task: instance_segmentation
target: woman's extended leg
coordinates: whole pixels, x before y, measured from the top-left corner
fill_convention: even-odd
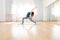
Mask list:
[[[29,20],[35,23],[36,25],[36,21],[32,20],[32,18],[28,18],[31,19]]]
[[[27,19],[27,17],[23,17],[25,18],[22,18],[22,25],[24,23],[24,19]]]

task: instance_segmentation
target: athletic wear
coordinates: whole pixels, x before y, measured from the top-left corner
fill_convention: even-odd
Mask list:
[[[29,17],[30,16],[30,12],[28,12],[26,16],[27,17]]]
[[[36,24],[36,22],[31,19],[33,18],[30,18],[30,12],[28,12],[26,16],[26,18],[25,16],[22,20],[22,25],[24,23],[24,19],[28,19]]]
[[[36,24],[35,20],[34,22],[30,17],[24,17],[22,20],[22,25],[24,23],[24,19],[28,19]]]

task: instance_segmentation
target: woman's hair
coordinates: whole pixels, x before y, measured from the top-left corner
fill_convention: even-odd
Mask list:
[[[31,16],[33,17],[34,16],[34,12],[31,12]]]

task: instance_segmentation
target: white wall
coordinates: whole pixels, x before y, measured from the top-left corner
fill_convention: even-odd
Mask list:
[[[5,3],[6,8],[5,6],[6,10],[6,21],[12,21],[12,17],[11,10],[11,6],[13,1],[11,0],[6,0]]]
[[[16,5],[21,5],[21,4],[24,5],[24,4],[33,4],[35,7],[38,7],[37,11],[36,12],[37,14],[35,15],[35,18],[36,20],[45,20],[46,21],[47,20],[47,9],[45,8],[48,2],[51,2],[47,0],[26,0],[24,1],[24,0],[13,0],[14,1],[13,4],[16,4]],[[11,0],[9,1],[9,0],[0,0],[0,21],[10,20],[11,19],[11,16],[8,17],[8,16],[6,16],[6,12],[8,14],[11,13],[11,6],[12,4],[11,4],[12,3]],[[16,18],[20,20],[20,17],[18,16],[18,18]],[[24,14],[25,16],[26,14]],[[20,15],[20,14],[17,14]],[[28,11],[26,10],[26,11]],[[19,11],[20,12],[20,11]],[[18,12],[17,12],[18,13]],[[7,17],[7,18],[6,18]]]
[[[5,0],[0,0],[0,21],[5,21]]]
[[[31,11],[31,9],[35,7],[34,4],[34,0],[13,0],[12,8],[11,13],[13,14],[15,14],[11,16],[13,16],[12,18],[14,22],[15,20],[16,22],[16,18],[19,22],[19,20],[23,20],[21,19],[26,16],[27,12]],[[15,15],[16,15],[18,16],[14,16]]]
[[[12,1],[10,0],[0,0],[0,21],[11,21],[12,19],[11,20],[12,16],[10,15],[9,17],[9,14],[11,14],[11,7]]]
[[[43,20],[43,3],[42,2],[44,1],[40,0],[34,0],[35,4],[35,7],[37,7],[36,18],[36,20]]]
[[[60,1],[58,2],[53,5],[53,7],[51,11],[52,15],[53,15],[58,19],[56,20],[60,21]]]
[[[34,5],[38,7],[38,9],[36,13],[37,13],[36,16],[35,16],[36,18],[33,19],[42,20],[42,4],[41,4],[41,0],[36,0],[36,1],[35,0],[26,0],[24,1],[24,0],[13,0],[13,1],[10,0],[0,0],[0,21],[10,21],[12,17],[11,16],[8,16],[9,14],[11,14],[11,6],[12,4],[11,4],[12,2],[15,3],[16,5],[21,5],[21,4],[24,5],[24,4],[32,4],[31,6]],[[30,11],[32,8],[30,10],[28,9],[26,9]],[[18,18],[19,18],[19,14],[18,14]],[[24,15],[26,15],[25,13]],[[13,1],[14,1],[14,2]],[[20,11],[19,11],[20,12]],[[18,12],[17,12],[18,13]]]
[[[47,7],[46,9],[47,0],[43,0],[43,20],[46,21],[47,21]]]
[[[43,17],[42,17],[43,16],[43,11],[42,11],[42,0],[25,0],[25,1],[24,0],[13,0],[13,4],[12,4],[12,14],[16,14],[17,16],[16,17],[14,15],[12,15],[13,17],[12,19],[13,19],[13,21],[16,21],[16,18],[17,20],[21,20],[24,17],[26,16],[27,12],[31,11],[31,9],[33,9],[34,7],[38,7],[38,8],[36,8],[36,10],[33,11],[35,12],[35,16],[34,17],[35,20],[43,20]],[[36,11],[37,10],[37,11]]]
[[[51,21],[56,20],[56,18],[53,14],[52,16],[51,9],[53,6],[51,6],[47,8],[45,7],[54,1],[56,0],[43,0],[43,20],[47,21],[47,20]]]

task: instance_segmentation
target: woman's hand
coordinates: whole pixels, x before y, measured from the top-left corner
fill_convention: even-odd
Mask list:
[[[33,12],[33,10],[37,8],[37,7],[34,8],[30,11]]]

